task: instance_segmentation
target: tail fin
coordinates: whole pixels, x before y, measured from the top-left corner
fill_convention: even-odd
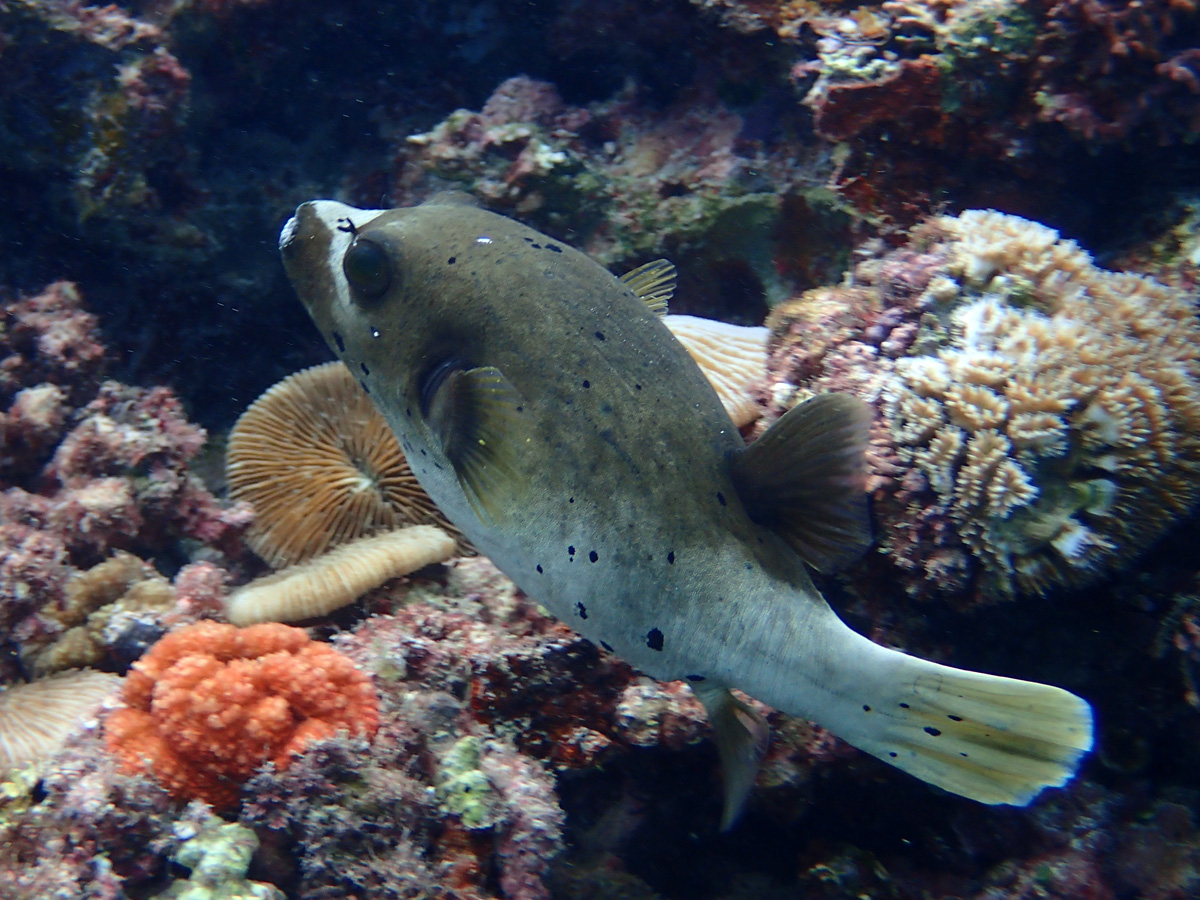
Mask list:
[[[851,744],[933,785],[987,804],[1027,805],[1043,788],[1062,785],[1070,779],[1093,742],[1092,712],[1085,700],[1057,687],[952,668],[872,646],[890,656],[889,680],[874,680],[877,697],[864,697],[854,717],[837,716],[841,721],[831,728]]]

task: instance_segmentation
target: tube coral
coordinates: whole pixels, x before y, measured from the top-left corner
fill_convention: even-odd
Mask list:
[[[128,774],[150,773],[178,799],[201,798],[220,810],[235,805],[239,786],[268,760],[281,770],[311,741],[330,737],[342,730],[371,737],[378,728],[378,698],[369,678],[332,647],[311,640],[303,630],[274,623],[243,628],[203,621],[165,636],[135,665],[127,677],[122,697],[128,706],[111,714],[106,723],[106,744]]]

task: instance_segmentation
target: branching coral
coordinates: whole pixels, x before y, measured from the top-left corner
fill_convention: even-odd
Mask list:
[[[932,351],[899,361],[889,394],[891,423],[903,457],[921,471],[998,592],[1040,591],[1055,583],[1080,581],[1129,557],[1195,504],[1200,490],[1200,331],[1187,297],[1148,278],[1098,269],[1084,251],[1045,226],[993,212],[974,211],[935,220],[918,232],[917,240],[946,254],[948,279],[940,281],[941,300],[933,312],[945,329]]]
[[[276,624],[239,628],[206,621],[171,633],[156,644],[127,676],[123,697],[128,707],[111,714],[106,723],[106,743],[128,773],[149,772],[177,798],[200,798],[221,809],[236,803],[239,786],[268,760],[281,769],[311,741],[333,736],[340,730],[373,737],[378,725],[378,700],[370,680],[345,657],[327,645],[311,641],[303,630]]]
[[[1200,493],[1200,328],[1187,295],[1143,276],[1101,270],[1081,248],[1040,224],[993,212],[969,211],[958,217],[937,217],[916,230],[907,245],[880,257],[866,253],[847,286],[814,290],[774,312],[771,401],[785,407],[796,392],[845,390],[876,403],[879,413],[869,455],[880,546],[909,577],[911,590],[985,600],[1086,581],[1126,562],[1195,505]]]

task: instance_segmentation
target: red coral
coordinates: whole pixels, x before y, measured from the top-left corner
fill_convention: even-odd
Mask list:
[[[332,647],[311,640],[302,629],[273,623],[244,628],[204,621],[164,636],[134,667],[126,679],[123,696],[128,707],[112,714],[106,724],[106,743],[128,773],[151,772],[175,797],[203,799],[219,809],[235,805],[239,787],[267,760],[282,770],[311,741],[330,737],[342,730],[372,737],[378,728],[378,698],[369,678]]]

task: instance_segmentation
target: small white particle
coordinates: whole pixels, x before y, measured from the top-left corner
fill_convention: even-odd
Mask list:
[[[490,244],[493,242],[491,238],[485,235],[476,238],[476,244]]]

